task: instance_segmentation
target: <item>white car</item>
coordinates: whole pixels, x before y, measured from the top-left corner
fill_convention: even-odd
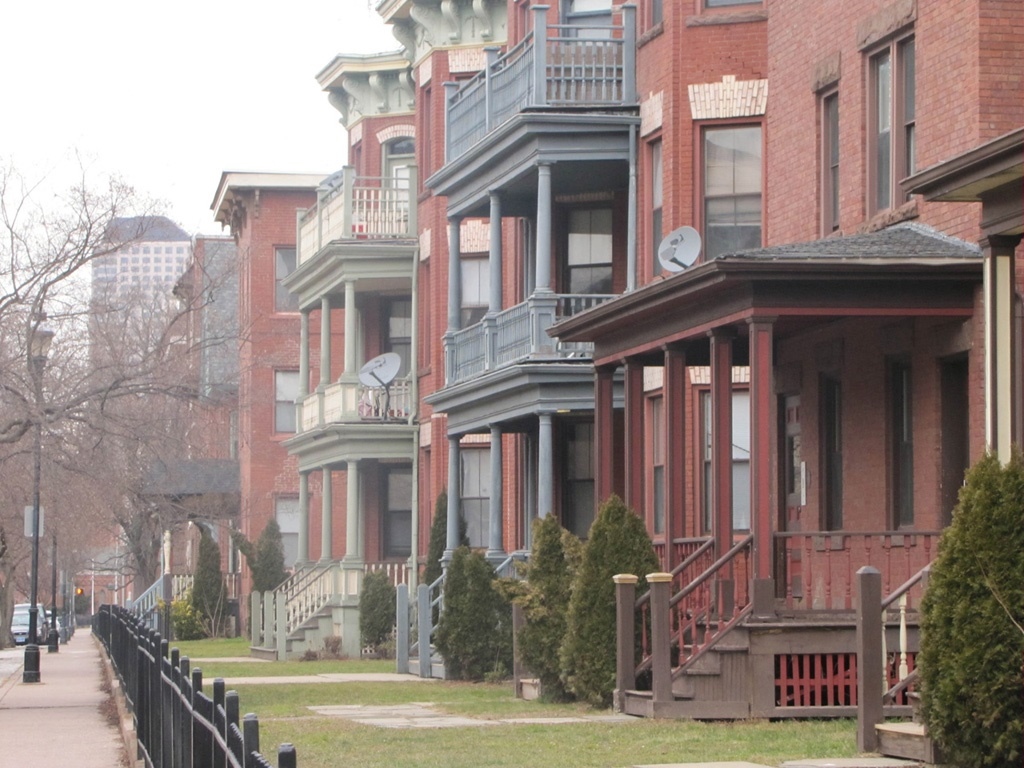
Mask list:
[[[16,645],[24,645],[28,642],[29,620],[29,603],[15,604],[11,624],[11,633]],[[38,605],[37,622],[37,631],[41,642],[45,642],[48,630],[45,626],[47,613],[43,605]]]

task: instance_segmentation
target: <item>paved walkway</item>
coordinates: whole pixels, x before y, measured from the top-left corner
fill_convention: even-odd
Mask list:
[[[30,766],[71,764],[79,768],[117,768],[124,765],[124,748],[117,728],[106,719],[100,707],[110,698],[102,689],[103,677],[100,649],[87,628],[77,630],[75,637],[54,654],[47,653],[44,645],[40,650],[40,683],[26,684],[22,682],[23,648],[0,650],[0,768],[23,768]]]
[[[22,684],[23,648],[0,650],[0,768],[22,768],[26,766],[71,764],[79,768],[121,768],[127,765],[124,747],[116,727],[109,722],[100,708],[110,698],[102,689],[103,676],[100,646],[84,628],[56,654],[41,653],[41,683]],[[477,727],[501,723],[602,721],[607,723],[623,721],[634,722],[634,718],[618,715],[584,715],[580,717],[485,720],[452,716],[435,709],[430,703],[381,706],[330,706],[309,708],[318,715],[346,718],[382,728],[422,728]],[[229,684],[302,682],[325,683],[358,680],[380,682],[413,682],[421,678],[383,673],[362,674],[325,674],[300,677],[228,677]],[[908,768],[916,763],[880,758],[855,758],[838,760],[810,760],[786,762],[785,768]],[[631,768],[769,768],[746,762],[639,765]]]

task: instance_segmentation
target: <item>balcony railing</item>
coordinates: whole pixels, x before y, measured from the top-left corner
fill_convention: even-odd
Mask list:
[[[534,29],[518,44],[499,57],[497,48],[488,48],[488,63],[480,73],[463,84],[447,83],[446,138],[446,160],[455,160],[486,135],[519,113],[529,109],[549,107],[590,107],[601,108],[636,105],[637,100],[635,74],[636,29],[635,6],[627,5],[622,8],[622,24],[605,26],[546,25],[547,6],[534,8]]]
[[[410,191],[418,188],[416,166],[407,166],[408,177],[356,177],[354,167],[347,166],[318,190],[317,204],[300,215],[298,226],[299,234],[298,257],[300,265],[311,259],[326,245],[336,240],[359,239],[408,239],[417,237],[416,206],[410,204],[411,196]]]
[[[452,334],[446,341],[446,383],[450,385],[470,379],[483,373],[532,358],[557,359],[590,358],[594,345],[584,342],[565,342],[548,337],[547,329],[557,321],[598,305],[614,297],[610,295],[580,295],[536,294],[525,302],[491,316],[486,316],[481,322]]]
[[[387,391],[382,387],[368,387],[357,381],[341,381],[330,385],[322,392],[312,393],[298,403],[299,415],[298,423],[301,431],[307,431],[330,424],[349,423],[408,423],[415,412],[411,376],[393,381]]]

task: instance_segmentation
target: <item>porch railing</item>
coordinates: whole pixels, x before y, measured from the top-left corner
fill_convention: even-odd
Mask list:
[[[298,261],[301,265],[313,258],[325,245],[340,239],[409,239],[417,237],[416,206],[411,204],[412,192],[418,188],[417,170],[414,164],[406,167],[407,177],[356,177],[354,167],[348,165],[324,183],[319,190],[317,204],[300,215],[298,223]]]
[[[921,598],[926,590],[931,567],[929,563],[913,575],[886,597],[882,596],[883,575],[873,566],[862,567],[857,572],[857,647],[858,667],[862,672],[858,685],[858,748],[864,751],[874,751],[877,746],[875,725],[882,722],[883,717],[911,713],[910,694],[917,681],[918,674],[915,668],[916,644],[910,642],[911,616],[916,620]],[[893,635],[896,643],[889,643]]]
[[[486,372],[533,358],[556,359],[589,359],[594,345],[584,342],[565,342],[548,337],[547,329],[559,320],[598,305],[615,297],[608,295],[554,294],[537,293],[522,303],[485,318],[477,324],[456,332],[445,338],[446,366],[446,381],[450,385],[471,379]]]
[[[922,569],[935,557],[940,531],[878,531],[872,532],[815,531],[811,532],[784,532],[775,534],[775,551],[781,565],[785,607],[791,610],[834,610],[845,611],[854,609],[854,583],[856,570],[865,565],[877,568],[883,575],[883,590],[887,593]]]
[[[636,35],[636,8],[631,4],[622,7],[621,25],[594,26],[570,25],[547,25],[546,19],[547,6],[534,6],[533,30],[517,45],[500,56],[497,48],[488,49],[488,59],[483,71],[463,84],[447,83],[446,136],[446,158],[449,162],[459,157],[485,136],[518,114],[531,109],[578,107],[602,108],[635,105],[637,101],[635,67]]]
[[[635,688],[638,675],[650,670],[654,702],[671,701],[673,681],[723,638],[752,611],[750,572],[753,536],[748,534],[693,578],[687,577],[713,553],[713,540],[702,544],[671,573],[648,574],[651,589],[635,598],[635,579],[616,578],[617,627],[616,706],[621,709],[625,691]],[[634,656],[637,628],[640,633],[641,654],[638,663]],[[673,595],[672,584],[677,579],[688,583]],[[672,658],[672,647],[677,649],[675,664]]]
[[[393,381],[387,390],[381,387],[368,387],[357,381],[342,381],[331,384],[322,392],[314,392],[298,402],[300,429],[305,432],[330,424],[355,423],[410,423],[415,413],[415,403],[413,395],[412,376]]]

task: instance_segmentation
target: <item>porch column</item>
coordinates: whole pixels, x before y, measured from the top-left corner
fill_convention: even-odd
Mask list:
[[[350,459],[346,464],[346,546],[345,561],[357,561],[361,559],[362,552],[360,530],[359,526],[360,520],[359,469],[359,461]]]
[[[309,472],[299,472],[299,526],[296,565],[302,566],[310,562],[309,553]]]
[[[355,377],[358,372],[357,356],[358,346],[358,314],[356,308],[355,281],[349,280],[344,283],[345,298],[344,335],[344,373],[349,377]]]
[[[502,310],[502,228],[501,199],[498,193],[492,191],[489,196],[490,204],[489,231],[489,313],[496,314]]]
[[[750,480],[751,484],[750,497],[751,530],[753,534],[753,578],[772,579],[773,542],[775,510],[773,447],[776,443],[777,424],[776,403],[773,385],[773,318],[753,318],[748,321],[750,380]]]
[[[461,253],[460,233],[462,218],[452,217],[449,221],[449,249],[448,272],[448,325],[447,330],[449,334],[457,332],[461,327]]]
[[[630,125],[629,134],[629,168],[627,218],[627,261],[626,292],[630,292],[636,289],[637,283],[637,249],[636,245],[638,196],[637,187],[637,125]]]
[[[322,469],[322,511],[321,552],[320,563],[328,563],[333,559],[332,544],[332,517],[333,499],[332,472],[330,467],[325,465]]]
[[[711,483],[713,526],[717,557],[722,557],[732,546],[732,351],[733,331],[727,328],[719,328],[710,332],[711,436]]]
[[[505,559],[506,554],[503,548],[503,496],[502,427],[493,424],[490,429],[490,487],[489,510],[489,541],[486,556],[488,560],[500,562]]]
[[[300,348],[298,397],[301,402],[309,393],[310,360],[309,339],[309,332],[310,314],[308,309],[303,309],[300,313]]]
[[[460,471],[460,436],[449,435],[449,455],[447,501],[447,531],[446,546],[441,560],[445,565],[451,561],[454,551],[459,545],[459,508],[461,492]]]
[[[551,244],[552,222],[552,192],[551,165],[547,163],[540,163],[538,167],[536,246],[535,292],[551,292]]]
[[[985,333],[985,394],[986,446],[995,453],[1003,464],[1010,460],[1012,443],[1022,437],[1013,434],[1014,416],[1014,362],[1016,347],[1013,339],[1015,266],[1014,251],[1022,236],[991,235],[981,241],[984,259]]]
[[[595,370],[595,409],[594,413],[595,427],[595,504],[599,507],[614,491],[614,467],[615,463],[614,438],[614,382],[615,366],[598,366]]]
[[[538,499],[537,515],[540,519],[553,512],[554,481],[553,476],[553,421],[551,413],[540,412],[538,416]]]
[[[309,310],[303,309],[300,313],[300,354],[298,391],[296,401],[296,425],[297,431],[305,431],[307,422],[304,416],[306,405],[305,401],[309,394],[309,378],[310,374],[309,355]],[[323,424],[319,417],[320,409],[320,402],[316,404],[318,416],[316,424]]]
[[[685,535],[686,484],[685,473],[677,469],[688,466],[686,455],[686,436],[688,428],[685,403],[686,385],[686,356],[683,347],[665,346],[664,351],[663,403],[664,467],[664,497],[665,501],[664,520],[664,534],[666,542],[666,561],[663,569],[670,572],[677,563],[673,540]]]
[[[624,463],[625,475],[625,504],[643,519],[644,515],[644,475],[645,463],[643,459],[644,453],[644,367],[642,361],[635,358],[627,358],[624,362],[625,384],[624,392],[625,402],[625,420],[624,429],[626,434]]]
[[[329,296],[323,296],[321,300],[320,363],[320,390],[324,389],[331,383],[331,306]]]

